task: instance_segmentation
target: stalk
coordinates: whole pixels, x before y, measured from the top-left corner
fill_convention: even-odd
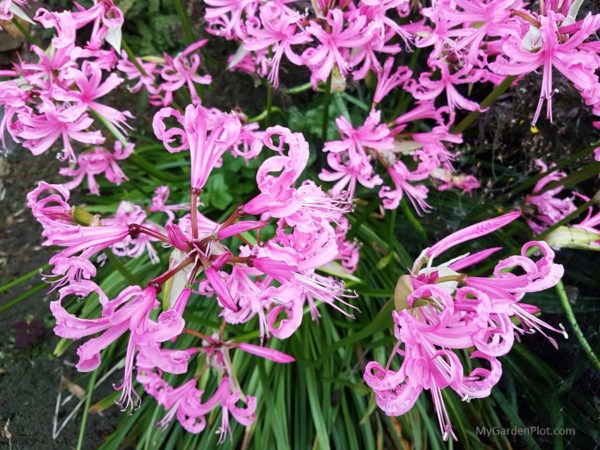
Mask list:
[[[21,32],[27,41],[31,44],[41,47],[42,43],[36,38],[32,35],[26,27],[21,24],[17,18],[13,17],[12,21],[11,21],[13,25],[17,28],[19,32]]]
[[[184,6],[182,0],[173,0],[173,3],[181,22],[183,33],[183,39],[185,44],[188,45],[192,44],[195,40],[193,31],[191,25],[190,19]]]
[[[122,47],[125,51],[127,55],[129,60],[133,63],[138,70],[144,77],[148,77],[148,74],[141,64],[139,62],[130,48],[124,39],[122,39],[121,44]]]
[[[593,351],[589,343],[586,339],[576,320],[574,313],[572,309],[562,281],[559,281],[555,287],[561,304],[565,312],[567,319],[573,330],[578,340],[586,355],[599,372],[600,370],[600,361]]]
[[[266,123],[268,127],[271,123],[272,106],[273,102],[273,88],[270,83],[267,82],[267,91],[266,108],[265,106],[266,112]]]
[[[325,90],[323,105],[323,111],[322,134],[322,139],[324,143],[327,139],[327,135],[329,122],[329,108],[331,101],[331,91],[332,85],[333,71],[330,73],[326,83]]]
[[[34,294],[42,290],[48,286],[45,282],[41,282],[23,293],[7,303],[0,306],[0,313],[5,311],[13,307],[22,301],[28,298]]]
[[[497,98],[507,90],[516,78],[515,76],[508,76],[497,86],[488,95],[480,104],[480,109],[485,109],[491,106],[497,99]],[[451,131],[456,134],[461,133],[466,129],[481,115],[481,111],[472,111],[460,121]]]
[[[99,368],[92,372],[88,385],[85,403],[78,438],[76,450],[83,450],[83,443],[88,416],[91,403],[92,396],[96,380],[99,370]]]

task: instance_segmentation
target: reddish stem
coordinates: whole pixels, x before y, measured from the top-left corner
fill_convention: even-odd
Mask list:
[[[183,332],[190,335],[203,339],[210,343],[214,343],[215,342],[213,338],[209,336],[194,330],[188,328],[184,328]]]
[[[138,224],[129,224],[130,234],[136,234],[143,233],[162,241],[166,243],[170,244],[168,237],[157,231]]]
[[[236,220],[240,217],[239,208],[236,208],[230,216],[221,224],[220,229],[224,229],[230,225]]]
[[[198,213],[197,208],[199,190],[195,188],[192,188],[190,194],[191,200],[190,198],[191,215],[192,235],[193,239],[198,239],[198,221],[197,217]]]
[[[242,264],[246,264],[250,265],[251,263],[251,257],[246,257],[232,256],[226,261],[231,264],[237,264],[235,263]]]
[[[176,266],[159,276],[151,280],[148,284],[149,286],[154,285],[161,285],[165,283],[169,279],[187,266],[193,261],[193,256],[189,256],[182,261]]]
[[[245,238],[240,234],[237,234],[236,237],[241,240],[241,241],[247,245],[251,246],[252,244]]]
[[[534,18],[534,17],[523,11],[514,10],[513,9],[512,14],[522,18],[536,27],[540,29],[541,25],[540,21]]]

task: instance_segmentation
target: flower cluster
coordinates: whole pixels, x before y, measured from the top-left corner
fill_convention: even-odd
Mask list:
[[[100,191],[94,177],[104,173],[108,181],[118,184],[127,178],[118,166],[117,161],[128,157],[132,149],[116,146],[114,154],[100,146],[106,139],[94,119],[105,123],[123,133],[128,129],[127,121],[134,117],[127,111],[122,111],[105,103],[105,97],[115,90],[124,80],[116,74],[117,53],[121,43],[122,12],[109,0],[101,0],[94,3],[89,9],[79,8],[75,11],[50,12],[43,8],[38,9],[34,19],[38,24],[55,32],[49,48],[45,50],[37,45],[31,45],[31,51],[37,60],[15,62],[12,70],[2,71],[1,76],[9,79],[0,82],[0,103],[4,111],[0,126],[0,137],[4,143],[6,132],[15,141],[36,155],[42,154],[58,143],[61,149],[60,159],[69,162],[70,166],[62,169],[61,174],[75,178],[68,187],[77,186],[87,175],[90,191],[96,194]],[[82,39],[78,31],[85,27],[93,30],[86,43],[79,45]],[[74,142],[84,147],[92,146],[90,150],[76,155]]]
[[[479,182],[471,175],[454,175],[452,165],[453,156],[448,147],[462,142],[461,134],[451,131],[458,110],[482,111],[478,103],[465,97],[463,86],[489,82],[496,86],[508,76],[518,77],[543,69],[541,95],[532,123],[537,123],[544,101],[548,102],[547,115],[551,121],[552,73],[554,67],[570,80],[596,115],[600,115],[600,85],[596,73],[599,67],[598,42],[589,40],[600,27],[600,15],[589,14],[581,20],[577,19],[581,1],[545,2],[539,12],[532,11],[520,0],[435,1],[430,7],[412,9],[408,0],[369,1],[313,1],[312,10],[298,11],[286,2],[262,2],[255,0],[236,2],[205,0],[207,32],[240,42],[240,49],[230,59],[230,69],[259,74],[277,88],[282,58],[310,70],[312,87],[333,77],[336,90],[344,90],[345,78],[351,76],[354,81],[365,79],[371,71],[378,80],[372,99],[371,112],[363,124],[355,129],[344,116],[336,119],[342,140],[326,143],[329,168],[321,173],[322,180],[335,182],[333,193],[346,188],[353,194],[357,184],[370,189],[378,187],[385,208],[394,209],[406,195],[418,211],[428,210],[426,181],[432,182],[440,190],[455,188],[468,192],[479,187]],[[416,104],[410,111],[383,124],[377,107],[393,89],[403,89]],[[407,65],[394,68],[396,56],[415,49],[429,49],[427,63],[430,69],[415,76]],[[410,132],[416,120],[432,119],[431,131]],[[378,173],[375,165],[382,165],[385,173]]]
[[[563,190],[562,186],[553,187],[546,188],[551,183],[556,182],[566,177],[566,173],[560,170],[556,170],[544,176],[537,182],[532,190],[532,194],[527,196],[524,203],[524,215],[528,224],[534,233],[538,234],[561,220],[576,210],[574,201],[574,197],[567,197],[563,198],[559,197]],[[542,173],[548,172],[548,168],[546,164],[539,160],[535,162],[539,167]]]
[[[574,191],[571,196],[564,196],[564,187],[561,183],[568,175],[564,172],[553,168],[549,169],[547,165],[539,160],[535,162],[540,167],[542,176],[535,185],[530,195],[526,196],[522,207],[523,215],[532,231],[538,235],[546,235],[544,239],[553,249],[572,248],[590,250],[600,250],[600,212],[594,211],[595,207],[589,197]],[[568,216],[577,213],[578,209],[575,202],[576,198],[591,204],[587,210],[586,216],[578,223],[567,226],[559,226],[561,221],[568,220]]]
[[[167,411],[158,425],[166,426],[176,418],[184,429],[195,434],[205,429],[214,411],[221,410],[220,442],[229,434],[231,417],[246,427],[255,420],[257,399],[243,392],[238,360],[255,356],[286,365],[295,359],[273,347],[298,331],[307,312],[317,321],[322,303],[351,318],[356,307],[344,281],[358,268],[360,248],[349,238],[350,212],[366,190],[373,190],[384,209],[393,210],[409,202],[419,214],[432,210],[431,192],[454,189],[469,193],[481,186],[475,175],[459,171],[463,131],[500,93],[529,74],[541,77],[539,102],[531,113],[533,132],[545,105],[547,118],[552,122],[553,74],[555,69],[568,79],[595,116],[600,116],[599,45],[600,14],[580,14],[581,0],[550,0],[531,4],[521,0],[435,0],[424,5],[408,0],[313,0],[309,3],[286,0],[204,0],[204,31],[238,44],[226,68],[264,79],[269,88],[265,110],[251,120],[239,109],[227,113],[203,103],[202,90],[214,81],[203,61],[209,39],[198,39],[176,54],[135,56],[122,39],[124,15],[113,0],[97,0],[62,12],[39,8],[31,19],[23,12],[28,0],[0,0],[0,21],[25,21],[48,30],[47,48],[30,36],[30,52],[0,73],[0,143],[10,138],[36,156],[58,147],[64,184],[41,183],[27,195],[27,204],[43,229],[44,245],[59,247],[44,276],[58,296],[51,304],[58,336],[79,341],[77,369],[84,372],[99,369],[103,351],[118,340],[127,342],[119,402],[123,409],[137,408],[141,400],[136,382]],[[542,291],[559,283],[564,267],[554,262],[554,250],[566,247],[600,250],[600,214],[592,206],[579,224],[558,227],[577,211],[576,198],[593,203],[580,193],[566,195],[561,184],[567,174],[539,161],[543,173],[521,209],[468,227],[425,249],[395,287],[393,319],[396,344],[385,367],[374,361],[367,364],[363,378],[375,393],[376,404],[389,416],[407,413],[424,390],[430,390],[444,439],[455,438],[441,390],[451,388],[464,400],[487,397],[502,375],[501,358],[524,333],[540,332],[556,345],[549,332],[567,333],[538,319],[539,308],[523,302],[526,293]],[[290,66],[306,81],[292,91],[322,92],[322,146],[311,153],[304,135],[279,125],[261,129],[257,122],[273,124],[272,89],[284,84]],[[151,131],[174,161],[191,178],[181,197],[178,184],[157,186],[154,179],[180,179],[148,162],[128,139],[135,117],[115,102],[123,85],[129,94],[145,93],[152,113]],[[527,242],[518,254],[496,261],[490,277],[477,276],[469,270],[502,250],[498,246],[433,264],[446,251],[499,230],[522,216],[540,240]],[[154,176],[138,192],[149,197],[101,208],[115,213],[98,216],[70,204],[71,191],[86,182],[89,193],[100,196],[101,175],[115,186],[138,177],[121,162],[128,159]],[[201,209],[213,192],[208,178],[232,157],[246,171],[258,167],[247,198],[216,220],[209,209]],[[106,289],[96,272],[108,259],[128,283],[117,292]],[[204,333],[188,324],[191,309],[213,314],[213,331]],[[235,329],[253,321],[261,345],[244,342]],[[135,258],[153,273],[145,280],[115,258]],[[77,317],[67,304],[74,296],[99,304]],[[391,213],[389,233],[395,232],[396,215]],[[329,115],[334,100],[339,117]],[[144,136],[144,128],[130,136]]]
[[[515,339],[526,333],[540,332],[556,346],[556,341],[547,335],[544,329],[567,335],[563,328],[557,329],[536,318],[539,308],[521,301],[527,293],[541,291],[556,285],[563,275],[564,267],[555,263],[553,250],[544,241],[530,241],[522,247],[521,254],[500,260],[495,266],[491,277],[471,276],[464,270],[489,258],[501,248],[492,248],[459,257],[438,265],[433,264],[434,259],[455,246],[493,232],[520,217],[520,212],[514,212],[467,227],[448,236],[422,252],[415,262],[409,274],[401,277],[395,290],[394,333],[398,341],[385,368],[377,362],[369,362],[365,369],[364,380],[374,390],[378,406],[388,415],[401,415],[410,410],[423,390],[430,390],[444,439],[455,438],[442,395],[442,389],[450,387],[465,401],[489,396],[492,388],[501,378],[502,368],[499,358],[510,351]],[[462,350],[468,352],[470,359],[469,366],[476,362],[478,366],[466,374],[460,355]],[[403,358],[398,370],[391,369],[398,355]]]
[[[146,62],[142,58],[128,59],[124,52],[118,63],[118,68],[126,77],[130,81],[136,81],[129,89],[135,93],[145,89],[149,94],[149,100],[152,105],[165,107],[171,105],[173,101],[173,93],[186,86],[192,104],[197,105],[201,103],[197,85],[209,85],[213,78],[209,75],[200,75],[198,71],[202,62],[198,51],[206,44],[207,40],[201,40],[192,44],[175,56],[171,56],[165,53],[162,58],[153,57],[151,61]]]
[[[460,134],[452,133],[432,102],[420,104],[395,120],[395,127],[391,130],[386,123],[381,123],[381,112],[372,109],[364,124],[356,129],[342,116],[336,120],[342,140],[325,143],[324,151],[328,153],[327,160],[330,169],[323,169],[319,177],[325,181],[335,182],[330,192],[337,193],[347,189],[350,196],[354,197],[357,184],[369,188],[380,186],[379,194],[386,209],[396,209],[402,199],[406,196],[418,212],[427,211],[432,207],[427,203],[428,189],[425,183],[428,179],[437,185],[438,191],[456,187],[468,193],[479,186],[479,182],[471,175],[463,175],[455,174],[452,167],[452,156],[446,146],[463,142]],[[417,132],[404,132],[412,120],[435,119],[438,123],[431,131]],[[375,172],[374,163],[384,166],[391,185],[385,184],[383,179]]]
[[[241,392],[227,352],[237,349],[280,362],[289,362],[294,359],[277,351],[245,343],[233,343],[224,339],[227,324],[245,323],[258,316],[261,337],[287,338],[300,327],[305,306],[317,319],[319,303],[326,303],[348,316],[353,306],[346,301],[351,296],[341,280],[325,274],[320,268],[332,264],[342,271],[353,271],[358,259],[357,248],[344,238],[349,225],[344,217],[352,206],[341,197],[331,197],[311,181],[298,182],[308,160],[308,145],[302,135],[279,126],[269,128],[261,136],[261,146],[270,154],[258,169],[256,179],[259,194],[240,206],[220,224],[200,214],[198,207],[207,179],[226,151],[235,152],[246,145],[248,136],[236,115],[189,105],[183,114],[169,108],[158,111],[154,121],[154,132],[169,151],[189,151],[191,162],[190,205],[167,205],[169,188],[158,188],[149,210],[166,213],[167,222],[164,226],[148,221],[146,212],[139,206],[123,201],[113,218],[99,218],[69,205],[69,192],[64,186],[42,183],[28,195],[29,207],[44,229],[45,245],[61,246],[63,250],[51,258],[52,272],[45,277],[54,283],[60,295],[50,306],[57,322],[55,333],[65,338],[79,339],[96,335],[78,348],[78,370],[89,371],[99,367],[101,351],[121,336],[129,335],[120,403],[123,408],[135,407],[140,399],[133,387],[133,372],[137,366],[138,380],[168,411],[164,424],[176,416],[186,429],[199,433],[204,426],[204,415],[219,404],[223,409],[222,433],[227,433],[229,412],[245,426],[253,421],[255,401]],[[93,261],[109,250],[121,256],[140,257],[145,251],[156,264],[158,260],[154,247],[157,243],[172,250],[168,270],[148,281],[145,288],[135,285],[126,288],[111,300],[94,280],[97,271]],[[205,355],[207,365],[217,370],[222,378],[219,387],[211,399],[204,403],[195,378],[176,388],[167,386],[160,376],[164,372],[175,374],[187,373],[189,359],[195,355]],[[215,300],[223,325],[218,335],[206,336],[195,330],[186,330],[183,313],[194,292]],[[62,304],[67,295],[86,296],[97,293],[101,306],[100,318],[81,319],[67,312]],[[178,339],[184,333],[202,337],[203,346],[183,349],[166,348],[164,344]],[[162,291],[166,300],[161,311],[157,295]],[[177,220],[176,212],[189,208],[189,212]],[[169,117],[178,123],[168,127]]]
[[[87,177],[89,192],[99,195],[99,187],[94,177],[103,174],[110,183],[119,184],[127,178],[119,167],[118,161],[128,158],[134,147],[125,140],[133,117],[130,112],[109,106],[107,98],[126,80],[135,82],[128,88],[135,93],[143,87],[148,91],[151,105],[166,106],[172,104],[174,92],[186,86],[193,104],[200,104],[197,84],[211,84],[211,76],[199,74],[200,58],[197,52],[207,41],[196,42],[174,57],[164,54],[162,58],[153,58],[151,63],[138,58],[131,58],[121,49],[123,14],[112,0],[95,0],[93,5],[87,9],[77,4],[76,11],[51,12],[43,8],[38,8],[33,22],[17,5],[25,2],[3,2],[0,8],[9,20],[12,13],[23,19],[53,31],[54,35],[47,49],[31,44],[30,50],[37,60],[16,62],[11,70],[0,71],[0,76],[8,79],[0,82],[0,105],[4,110],[0,123],[0,139],[6,149],[5,135],[37,155],[44,153],[57,143],[62,150],[59,159],[69,162],[69,166],[62,168],[60,174],[74,179],[64,185],[71,189],[77,186]],[[101,146],[107,140],[102,128],[106,128],[120,136],[113,153]],[[84,45],[80,44],[91,27],[91,32]],[[76,145],[82,146],[82,153],[76,152]]]

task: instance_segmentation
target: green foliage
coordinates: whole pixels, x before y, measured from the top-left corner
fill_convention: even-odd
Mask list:
[[[139,56],[152,55],[160,55],[164,52],[174,52],[181,41],[178,36],[180,20],[170,0],[125,0],[120,5],[126,16],[126,29],[132,31],[128,43],[135,47]]]

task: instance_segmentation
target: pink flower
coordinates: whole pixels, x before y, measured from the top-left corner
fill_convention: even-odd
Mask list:
[[[359,48],[369,42],[371,35],[366,28],[367,24],[367,18],[359,14],[353,16],[346,21],[343,12],[338,9],[333,9],[328,12],[326,20],[328,30],[324,28],[316,22],[312,22],[305,30],[314,36],[320,43],[319,47],[306,49],[301,56],[312,72],[311,81],[314,88],[319,81],[325,81],[333,70],[335,65],[343,75],[347,75],[352,68],[349,62],[349,53],[351,49]]]
[[[168,215],[167,225],[171,223],[175,220],[175,212],[177,211],[190,209],[188,204],[183,204],[167,205],[166,203],[170,194],[170,190],[168,186],[158,186],[155,191],[155,194],[152,198],[152,203],[149,208],[150,211],[155,212],[162,212]]]
[[[336,182],[329,192],[333,195],[338,195],[346,192],[349,199],[354,198],[357,184],[358,183],[367,188],[372,188],[383,183],[382,179],[375,173],[369,159],[359,157],[351,160],[347,153],[328,153],[327,158],[329,169],[323,169],[319,175],[320,180],[331,182]]]
[[[539,194],[535,194],[545,189],[545,186],[566,176],[565,172],[559,171],[553,171],[553,172],[541,178],[535,185],[531,194],[526,197],[524,204],[524,213],[527,223],[533,231],[537,234],[542,232],[576,210],[573,197],[561,198],[557,196],[563,191],[562,185]],[[548,167],[541,161],[536,162],[543,172],[547,171]]]
[[[481,72],[470,65],[467,65],[451,74],[449,65],[443,62],[435,65],[440,71],[440,76],[439,80],[432,80],[432,72],[422,73],[419,77],[418,82],[408,85],[406,89],[410,91],[415,98],[422,101],[435,100],[444,90],[446,93],[447,104],[452,114],[458,109],[463,109],[471,111],[480,111],[478,103],[468,100],[459,93],[455,86],[459,84],[473,83],[481,80]]]
[[[275,87],[279,87],[279,67],[284,54],[290,61],[298,66],[303,64],[302,58],[292,50],[292,46],[304,44],[311,40],[307,33],[298,30],[298,24],[302,17],[299,13],[293,11],[275,2],[261,5],[257,20],[248,20],[248,35],[243,44],[245,49],[249,51],[258,52],[269,50],[269,64],[270,68],[268,80]]]
[[[545,100],[547,104],[547,118],[552,122],[552,99],[554,92],[552,86],[552,70],[555,68],[571,81],[574,85],[585,97],[586,93],[599,92],[598,77],[596,73],[600,63],[596,55],[588,50],[582,43],[600,28],[600,15],[588,14],[576,28],[574,32],[566,33],[561,31],[560,23],[562,16],[552,11],[548,11],[547,15],[539,18],[539,28],[532,25],[527,35],[520,40],[514,38],[508,40],[503,46],[503,50],[507,57],[499,56],[494,63],[489,64],[492,70],[503,75],[520,75],[532,72],[542,67],[543,73],[540,97],[532,122],[536,124]],[[594,95],[585,100],[589,104],[597,104],[600,100],[600,94]]]
[[[23,126],[23,130],[19,133],[19,137],[25,141],[23,145],[31,151],[33,155],[38,155],[48,150],[58,139],[62,139],[63,151],[63,158],[75,162],[76,158],[71,143],[71,139],[81,143],[98,145],[104,143],[104,138],[99,131],[89,131],[89,127],[93,124],[93,120],[85,113],[86,105],[70,106],[60,110],[48,105],[43,114],[37,115],[31,112],[25,112],[19,113],[19,119]]]
[[[154,94],[156,90],[154,86],[155,82],[155,74],[157,67],[157,62],[147,62],[138,57],[136,60],[140,66],[140,67],[144,69],[145,74],[141,73],[137,66],[130,61],[124,51],[123,51],[117,64],[118,70],[124,73],[129,81],[138,80],[136,84],[128,88],[132,92],[139,92],[142,88],[146,88],[150,94]]]
[[[539,311],[535,306],[521,303],[525,293],[544,290],[556,284],[563,274],[563,267],[554,263],[553,251],[544,242],[530,242],[524,245],[520,255],[507,258],[497,263],[492,277],[474,277],[458,272],[489,258],[498,248],[488,249],[471,255],[467,254],[434,267],[433,260],[447,250],[457,245],[493,232],[518,218],[520,213],[514,212],[476,224],[454,233],[422,252],[415,262],[410,274],[401,277],[395,290],[394,334],[398,341],[385,368],[376,362],[370,362],[365,366],[364,381],[374,390],[377,404],[387,415],[402,415],[412,408],[423,390],[430,390],[444,440],[456,438],[443,400],[442,389],[451,388],[464,400],[487,397],[500,379],[502,371],[498,358],[510,352],[516,333],[540,332],[556,346],[556,341],[545,334],[544,328],[567,336],[563,329],[555,329],[533,315]],[[470,353],[471,363],[478,365],[467,374],[454,350]],[[541,256],[536,262],[527,255],[535,248]],[[390,368],[399,355],[402,361],[397,371]],[[520,269],[521,275],[510,273],[515,268]]]
[[[257,8],[260,3],[259,0],[205,0],[206,6],[205,19],[209,25],[206,29],[209,33],[224,37],[227,39],[240,38],[244,38],[246,35],[245,27],[242,18],[244,14],[247,17],[254,17]]]
[[[282,217],[297,210],[300,205],[299,201],[294,197],[295,189],[294,185],[307,165],[309,150],[308,144],[301,133],[293,133],[283,127],[277,126],[266,130],[264,137],[264,145],[278,154],[269,158],[259,167],[256,178],[258,187],[260,191],[258,195],[241,207],[240,213],[257,215],[267,213],[273,217]],[[287,155],[283,152],[286,145],[288,149]]]
[[[374,173],[371,164],[371,159],[379,154],[393,149],[393,139],[387,125],[381,123],[381,115],[380,111],[372,110],[362,126],[355,129],[345,117],[339,117],[336,121],[342,140],[326,142],[324,152],[329,152],[328,161],[335,172],[324,170],[319,176],[322,180],[329,181],[339,180],[332,190],[333,195],[337,195],[349,184],[348,195],[353,198],[356,182],[360,182],[363,186],[371,188],[382,183],[381,178]]]
[[[418,213],[427,212],[431,207],[426,201],[428,190],[424,185],[413,185],[409,181],[421,181],[421,177],[413,175],[403,162],[399,161],[388,168],[388,172],[395,185],[395,190],[385,185],[381,188],[379,195],[383,200],[383,204],[386,209],[396,209],[405,193]]]
[[[377,75],[378,80],[373,99],[374,104],[380,103],[388,94],[399,86],[404,86],[408,81],[412,74],[411,70],[405,66],[399,66],[394,74],[391,74],[394,58],[387,58],[382,69],[378,70]]]
[[[54,93],[54,98],[57,100],[85,105],[90,109],[99,114],[122,131],[126,125],[126,120],[133,117],[128,111],[121,112],[114,108],[97,102],[98,98],[105,96],[111,92],[124,81],[114,73],[111,73],[106,80],[102,81],[102,71],[99,66],[88,61],[84,61],[81,70],[69,70],[65,76],[66,81],[73,81],[77,87],[78,91],[73,89],[61,89]]]
[[[187,105],[184,116],[170,108],[164,108],[154,117],[153,126],[156,137],[162,140],[168,150],[172,152],[189,148],[191,159],[191,187],[199,192],[204,186],[212,170],[219,161],[224,152],[231,148],[238,139],[241,127],[239,120],[232,115],[224,114],[220,115],[213,124],[209,124],[208,110],[200,106]],[[167,130],[163,120],[169,117],[174,117],[184,129],[174,127]],[[170,147],[175,138],[181,138],[181,147]]]
[[[516,35],[520,30],[520,25],[513,20],[514,11],[522,9],[522,2],[518,0],[494,0],[490,1],[474,0],[458,0],[454,2],[441,2],[437,5],[439,12],[445,19],[459,26],[448,33],[457,40],[452,45],[452,50],[457,53],[467,49],[466,59],[468,64],[479,66],[481,54],[485,55],[484,38],[493,37],[505,38],[511,35]]]
[[[72,226],[57,230],[47,235],[47,240],[42,244],[48,246],[50,245],[64,247],[64,250],[51,258],[51,263],[54,258],[63,257],[81,256],[88,259],[95,255],[106,248],[125,239],[130,233],[129,227],[125,225],[105,226],[86,226],[72,225]]]
[[[104,174],[107,180],[118,185],[128,179],[119,166],[117,161],[127,159],[133,151],[133,144],[129,144],[124,150],[120,141],[116,141],[114,154],[101,147],[94,147],[91,151],[82,153],[77,158],[77,168],[67,167],[61,168],[59,173],[64,176],[75,177],[72,181],[65,183],[65,187],[71,190],[80,185],[84,178],[87,178],[88,187],[91,193],[96,195],[100,195],[99,186],[95,179],[96,175]]]
[[[157,343],[165,342],[181,333],[184,325],[183,319],[171,310],[163,311],[158,317],[157,321],[150,319],[149,315],[158,305],[156,298],[156,291],[152,288],[147,288],[143,290],[136,286],[125,288],[114,300],[107,301],[102,307],[102,317],[95,319],[80,319],[66,312],[59,301],[51,302],[51,309],[56,319],[55,333],[59,336],[72,339],[77,339],[101,333],[98,337],[92,338],[78,348],[77,353],[79,357],[77,368],[81,371],[91,371],[98,367],[101,361],[100,352],[129,330],[130,333],[125,360],[125,368],[123,384],[116,389],[123,391],[119,403],[123,409],[138,407],[140,399],[132,385],[132,377],[134,357],[138,347],[151,346]],[[187,364],[180,368],[187,372]]]
[[[368,25],[364,33],[372,38],[360,47],[354,49],[349,60],[349,65],[354,67],[353,74],[353,80],[359,80],[364,79],[371,70],[377,73],[382,70],[378,57],[379,55],[388,54],[396,54],[400,52],[401,48],[399,44],[391,44],[387,42],[394,36],[386,26],[384,16],[375,15],[370,17],[367,13],[366,8],[362,8],[346,14],[349,20],[355,16],[359,18],[364,15],[367,15]]]
[[[160,84],[159,89],[166,92],[163,102],[163,106],[169,105],[172,101],[173,93],[186,84],[193,104],[198,105],[202,102],[197,91],[196,84],[207,85],[213,81],[211,75],[199,75],[197,72],[200,66],[201,60],[199,54],[195,53],[209,41],[205,40],[200,40],[189,46],[178,55],[173,58],[166,54],[164,55],[165,63],[160,73],[164,81]]]
[[[70,197],[70,192],[65,186],[56,184],[51,184],[41,181],[36,188],[27,194],[27,205],[31,210],[32,214],[36,219],[44,228],[42,235],[47,237],[56,230],[72,227],[73,223],[71,207],[68,202]]]

